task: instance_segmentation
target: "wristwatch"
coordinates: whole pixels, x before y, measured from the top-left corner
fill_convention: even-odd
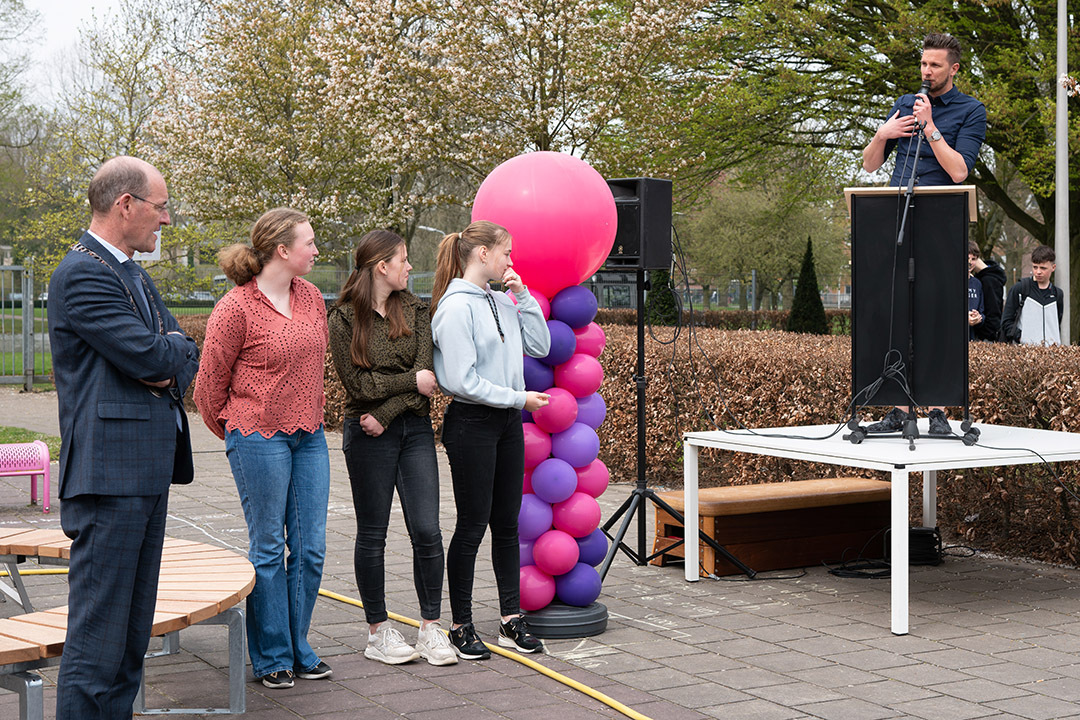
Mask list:
[[[935,129],[932,134],[927,137],[930,142],[935,142],[941,140],[942,136],[939,130]]]

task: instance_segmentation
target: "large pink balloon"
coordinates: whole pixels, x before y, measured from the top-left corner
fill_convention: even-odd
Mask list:
[[[546,151],[519,155],[497,166],[480,185],[473,205],[472,219],[493,221],[506,227],[513,237],[513,259],[515,268],[529,287],[534,287],[550,298],[563,288],[581,283],[595,273],[604,263],[612,248],[617,224],[616,209],[612,193],[603,177],[583,161],[570,155]]]
[[[554,579],[532,564],[520,568],[519,574],[520,590],[520,600],[521,608],[526,611],[534,611],[546,607],[554,597],[556,588]]]
[[[577,491],[585,493],[597,499],[607,489],[610,479],[609,470],[601,460],[594,460],[586,466],[576,469],[577,481]]]

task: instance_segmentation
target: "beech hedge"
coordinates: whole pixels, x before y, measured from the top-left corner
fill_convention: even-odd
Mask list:
[[[684,327],[676,335],[674,328],[655,328],[646,341],[646,472],[650,488],[682,487],[682,432],[716,429],[755,428],[842,423],[851,394],[850,337]],[[1080,562],[1080,463],[1060,463],[1051,470],[1041,465],[1012,466],[938,473],[938,524],[948,539],[997,553],[1068,564]],[[969,387],[971,417],[978,423],[1080,432],[1080,347],[1038,347],[975,343],[970,346]],[[633,378],[636,360],[636,328],[627,324],[606,324],[607,346],[601,357],[606,379],[601,390],[609,411],[600,431],[600,457],[610,469],[613,482],[632,483],[636,480],[636,389]],[[704,449],[700,457],[701,486],[760,483],[842,475],[889,478],[878,472]],[[340,428],[345,396],[328,355],[326,362],[326,427]],[[206,316],[179,318],[182,327],[202,345]],[[921,524],[920,484],[914,479],[912,524]],[[448,399],[438,395],[432,405],[437,434]],[[865,410],[864,422],[879,418],[888,408]],[[960,418],[960,408],[949,408],[949,417]]]

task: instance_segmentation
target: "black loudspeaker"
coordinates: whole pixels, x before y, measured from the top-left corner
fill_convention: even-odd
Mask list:
[[[902,362],[913,399],[922,406],[968,406],[968,329],[967,250],[969,217],[968,195],[962,191],[951,194],[914,194],[902,244],[896,244],[905,198],[901,192],[852,196],[852,370],[853,392],[859,405],[909,405],[909,399],[897,383],[887,379],[872,397],[858,394],[883,375],[884,366]]]
[[[612,250],[605,264],[607,268],[652,269],[669,269],[671,263],[672,181],[650,178],[607,179],[616,204],[617,218],[617,230]]]

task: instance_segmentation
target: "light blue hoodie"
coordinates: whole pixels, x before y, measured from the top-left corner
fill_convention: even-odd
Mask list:
[[[535,357],[546,357],[550,348],[550,335],[539,304],[526,290],[516,294],[517,306],[505,293],[496,293],[460,278],[454,278],[439,302],[431,323],[434,346],[434,369],[440,388],[460,401],[502,408],[523,408],[526,400],[522,353]],[[504,337],[500,337],[499,330],[488,297],[494,301]]]

